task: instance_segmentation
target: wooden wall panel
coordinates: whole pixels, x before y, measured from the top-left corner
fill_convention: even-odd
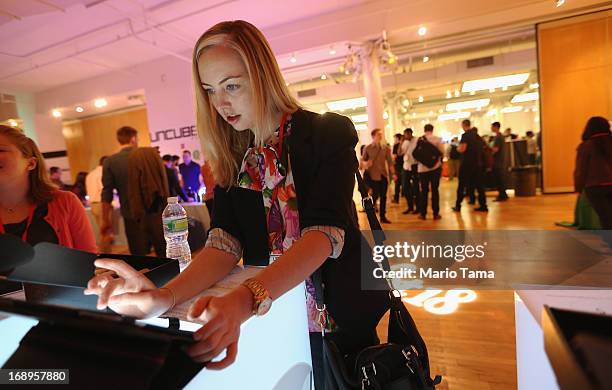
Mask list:
[[[544,191],[548,193],[573,191],[573,175],[576,149],[580,141],[580,136],[589,117],[598,115],[610,118],[612,113],[612,15],[609,10],[597,13],[538,25],[538,52],[541,114],[543,171]]]
[[[67,122],[63,127],[63,134],[65,139],[72,178],[74,180],[78,172],[92,170],[98,163],[100,157],[104,155],[111,155],[120,149],[119,144],[116,139],[116,130],[123,126],[131,126],[139,131],[139,146],[150,146],[150,140],[146,108],[139,108],[132,110],[119,112],[91,117],[83,120]]]

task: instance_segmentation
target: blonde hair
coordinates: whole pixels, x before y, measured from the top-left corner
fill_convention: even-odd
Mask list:
[[[41,204],[52,200],[58,189],[50,180],[47,168],[43,157],[35,142],[24,134],[22,130],[17,128],[11,127],[4,125],[0,125],[0,135],[6,136],[10,141],[21,153],[23,157],[27,159],[32,158],[36,159],[36,167],[29,172],[29,191],[28,196],[30,201],[36,204]]]
[[[201,146],[211,165],[217,182],[222,187],[235,184],[240,162],[252,138],[255,145],[262,146],[265,139],[279,124],[271,122],[277,112],[294,113],[300,106],[291,95],[285,83],[271,48],[262,33],[253,25],[245,21],[237,20],[218,23],[205,32],[196,43],[193,53],[193,77],[195,89],[196,111],[196,120]],[[216,111],[202,85],[198,69],[198,59],[204,50],[219,45],[235,50],[241,58],[247,70],[252,92],[252,101],[255,106],[254,128],[249,131],[237,132]]]

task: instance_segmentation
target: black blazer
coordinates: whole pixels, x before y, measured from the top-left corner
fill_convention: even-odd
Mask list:
[[[345,241],[341,255],[336,259],[327,259],[323,266],[323,277],[325,285],[325,302],[333,318],[340,327],[371,327],[376,325],[387,308],[388,299],[385,291],[364,291],[361,287],[361,276],[368,277],[374,264],[370,261],[360,264],[362,250],[371,260],[371,249],[361,238],[353,196],[358,161],[355,152],[358,137],[352,122],[346,117],[332,113],[318,114],[299,109],[292,115],[291,134],[283,146],[283,159],[289,158],[297,196],[300,229],[316,225],[337,226],[345,231]],[[244,265],[269,265],[268,237],[262,196],[260,192],[233,186],[229,189],[216,187],[214,193],[215,202],[211,228],[221,228],[240,240],[243,250]],[[378,283],[382,290],[385,285]]]

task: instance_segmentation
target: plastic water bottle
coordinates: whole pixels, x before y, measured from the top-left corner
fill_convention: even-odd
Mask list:
[[[178,203],[178,197],[171,197],[167,199],[168,203],[162,214],[162,219],[164,235],[166,242],[166,257],[178,260],[181,272],[191,262],[191,253],[188,241],[188,222],[186,210]]]

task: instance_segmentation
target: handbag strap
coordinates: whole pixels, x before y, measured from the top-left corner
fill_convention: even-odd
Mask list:
[[[371,232],[372,232],[375,245],[383,245],[386,236],[378,219],[374,206],[372,197],[369,194],[361,174],[357,168],[355,174],[360,194],[362,199],[362,205],[365,210]],[[312,274],[311,278],[315,289],[315,299],[317,304],[317,308],[320,312],[325,310],[324,297],[324,288],[322,276],[322,267],[320,267]],[[395,289],[391,280],[387,278],[385,278],[390,290],[391,291]],[[384,259],[378,266],[382,268],[381,264],[388,264],[386,256],[383,255]]]

